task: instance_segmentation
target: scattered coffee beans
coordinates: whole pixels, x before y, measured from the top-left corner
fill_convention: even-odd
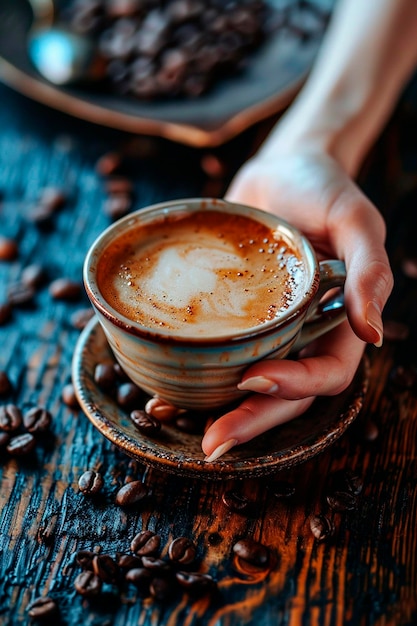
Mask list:
[[[257,541],[251,538],[243,539],[236,542],[233,547],[233,553],[241,559],[255,566],[263,568],[269,566],[270,560],[270,551],[268,547]]]
[[[101,474],[93,470],[86,470],[80,477],[78,483],[79,488],[81,492],[85,495],[96,495],[102,490],[104,482]]]
[[[83,330],[87,324],[94,316],[94,312],[92,308],[88,307],[89,308],[84,308],[76,311],[71,315],[70,322],[73,327],[78,330]]]
[[[104,583],[113,584],[117,582],[119,578],[119,568],[117,564],[113,558],[110,555],[104,554],[102,555],[96,555],[93,557],[92,564],[94,574]]]
[[[130,507],[136,505],[149,495],[148,489],[142,481],[136,480],[138,481],[133,481],[126,484],[118,490],[115,500],[116,504],[123,507]]]
[[[143,530],[138,533],[132,540],[130,548],[133,553],[138,556],[142,556],[153,555],[157,553],[160,547],[161,539],[160,535],[157,534],[150,530]]]
[[[25,433],[11,438],[6,448],[9,453],[13,456],[24,456],[28,454],[34,450],[36,443],[34,436],[30,433]]]
[[[7,296],[9,304],[13,306],[24,306],[32,303],[33,299],[35,295],[35,289],[31,286],[18,282],[12,284],[8,286],[7,292]]]
[[[62,277],[55,280],[50,283],[49,288],[49,292],[52,297],[57,300],[61,300],[72,301],[78,299],[81,293],[81,287],[79,283],[72,280],[68,278]]]
[[[23,421],[21,412],[19,408],[15,405],[10,403],[0,407],[0,429],[4,431],[11,432],[17,431],[20,427]]]
[[[0,396],[3,396],[9,394],[13,389],[13,387],[9,378],[6,372],[2,370],[0,370]]]
[[[322,514],[311,516],[309,521],[312,534],[316,539],[318,541],[324,541],[328,539],[333,536],[334,532],[334,525],[330,518]]]
[[[41,621],[49,621],[57,617],[58,613],[58,607],[55,601],[51,598],[47,596],[43,596],[35,599],[28,607],[28,614],[30,618]]]
[[[33,433],[39,433],[44,432],[48,430],[50,426],[52,421],[52,417],[51,413],[47,410],[43,408],[39,407],[34,407],[26,412],[23,417],[23,421],[24,425],[28,432]]]
[[[145,410],[136,409],[130,413],[130,418],[132,422],[139,431],[144,434],[148,436],[155,436],[160,432],[161,428],[161,422],[144,411]]]
[[[4,303],[0,303],[0,326],[4,325],[5,324],[11,319],[12,313],[12,306],[10,302],[2,302]]]
[[[13,239],[0,235],[0,261],[12,261],[16,259],[18,255],[19,251],[17,242]]]
[[[20,280],[23,285],[36,289],[42,284],[45,279],[45,270],[41,265],[33,264],[25,267],[22,271]]]
[[[197,548],[193,542],[189,538],[185,537],[178,537],[171,542],[168,549],[168,554],[170,559],[176,563],[183,565],[189,565],[193,563],[196,557]]]
[[[75,578],[74,586],[77,592],[81,595],[88,598],[96,597],[101,592],[102,586],[102,582],[100,578],[95,574],[91,571],[83,571]]]
[[[75,409],[79,408],[79,404],[78,399],[76,395],[74,387],[72,383],[68,383],[63,387],[61,395],[63,402],[69,407]]]

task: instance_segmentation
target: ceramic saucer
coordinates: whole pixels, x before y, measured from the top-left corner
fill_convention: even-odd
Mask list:
[[[207,479],[223,479],[261,476],[297,465],[313,457],[335,442],[346,430],[359,414],[368,385],[368,362],[363,359],[349,388],[338,396],[317,399],[308,411],[295,420],[275,428],[243,445],[238,446],[215,462],[206,463],[200,446],[201,434],[192,434],[181,431],[174,425],[164,424],[157,437],[149,437],[140,433],[131,422],[128,414],[121,409],[112,398],[99,389],[94,380],[95,366],[99,363],[115,361],[104,334],[97,320],[93,318],[82,332],[76,345],[73,360],[73,381],[78,399],[84,412],[99,432],[128,455],[151,467],[179,475]]]

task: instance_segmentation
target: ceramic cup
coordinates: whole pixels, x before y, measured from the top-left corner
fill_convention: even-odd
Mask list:
[[[297,229],[276,216],[261,210],[216,199],[184,199],[155,205],[135,212],[113,223],[92,244],[84,264],[85,287],[115,357],[132,381],[148,393],[162,398],[181,408],[204,410],[222,407],[237,400],[245,394],[236,388],[246,367],[261,359],[283,359],[339,324],[346,316],[343,297],[343,287],[346,276],[344,263],[334,259],[319,262],[310,243]]]

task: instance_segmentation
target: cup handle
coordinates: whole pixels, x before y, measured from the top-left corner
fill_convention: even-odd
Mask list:
[[[330,294],[328,298],[323,298],[325,293],[335,288],[343,288],[346,278],[346,268],[344,262],[339,260],[324,260],[319,263],[320,279],[319,289],[309,310],[301,332],[292,348],[291,352],[297,352],[314,340],[338,325],[346,318],[346,313],[343,290],[339,289],[334,294]]]

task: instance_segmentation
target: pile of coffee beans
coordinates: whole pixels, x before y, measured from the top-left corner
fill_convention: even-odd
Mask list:
[[[35,406],[23,412],[18,406],[12,403],[8,403],[0,406],[0,449],[5,450],[11,456],[16,457],[20,457],[28,455],[33,452],[36,446],[49,431],[52,420],[52,415],[47,409]]]
[[[141,597],[149,597],[161,602],[169,601],[184,592],[193,597],[215,593],[217,586],[215,580],[207,573],[201,571],[197,561],[197,547],[192,540],[184,536],[175,538],[161,551],[161,536],[152,530],[146,529],[140,531],[132,538],[129,551],[114,555],[97,553],[87,550],[81,550],[75,554],[75,562],[81,569],[74,582],[75,590],[82,596],[88,598],[97,597],[103,590],[103,585],[114,585],[121,590],[129,585],[133,585]],[[167,554],[162,558],[161,553]]]
[[[73,0],[61,18],[68,22],[72,30],[92,38],[102,58],[108,83],[116,93],[129,94],[140,99],[151,99],[171,97],[197,97],[206,92],[222,77],[236,73],[248,60],[251,53],[260,46],[267,36],[266,26],[269,6],[264,0],[241,0],[237,2],[213,0]]]

